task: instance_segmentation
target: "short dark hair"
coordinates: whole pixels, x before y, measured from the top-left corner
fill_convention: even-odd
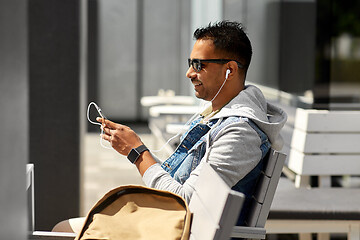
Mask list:
[[[223,51],[228,55],[238,61],[245,66],[246,70],[249,66],[251,61],[252,53],[252,48],[250,40],[245,32],[242,24],[237,22],[224,21],[220,21],[213,24],[211,23],[206,27],[202,27],[195,30],[194,35],[195,40],[204,40],[208,39],[212,40],[214,44],[216,49]]]

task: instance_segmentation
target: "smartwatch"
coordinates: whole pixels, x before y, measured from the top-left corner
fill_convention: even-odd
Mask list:
[[[142,145],[136,148],[133,148],[130,152],[127,157],[130,162],[134,164],[140,156],[142,152],[146,151],[150,151],[149,150],[145,145]]]

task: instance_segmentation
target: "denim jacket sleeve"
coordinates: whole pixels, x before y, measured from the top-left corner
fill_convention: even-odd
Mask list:
[[[195,182],[199,174],[192,173],[190,177],[182,184],[181,184],[171,177],[169,173],[164,170],[158,162],[147,169],[143,176],[143,180],[146,186],[158,189],[163,190],[169,191],[179,195],[185,199],[189,204],[194,188]]]

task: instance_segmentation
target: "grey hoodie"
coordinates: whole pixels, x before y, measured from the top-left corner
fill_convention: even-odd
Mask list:
[[[200,163],[191,173],[188,179],[182,185],[173,179],[158,163],[153,165],[147,169],[143,176],[143,180],[147,186],[159,189],[173,192],[185,198],[188,203],[190,200],[201,168],[204,162],[210,163],[227,184],[231,187],[244,177],[261,161],[260,139],[255,131],[245,120],[228,125],[219,132],[210,143],[210,132],[217,127],[215,124],[207,135],[207,146],[205,154]],[[274,149],[281,150],[283,143],[280,132],[287,119],[286,113],[279,108],[269,103],[267,103],[261,91],[255,86],[249,85],[243,90],[216,114],[209,119],[220,119],[232,116],[239,116],[246,117],[253,120],[262,131],[266,133]]]

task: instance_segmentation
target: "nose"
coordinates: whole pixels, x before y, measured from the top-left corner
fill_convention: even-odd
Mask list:
[[[186,73],[186,77],[191,79],[196,77],[196,73],[192,67],[193,66],[190,66],[187,71]]]

